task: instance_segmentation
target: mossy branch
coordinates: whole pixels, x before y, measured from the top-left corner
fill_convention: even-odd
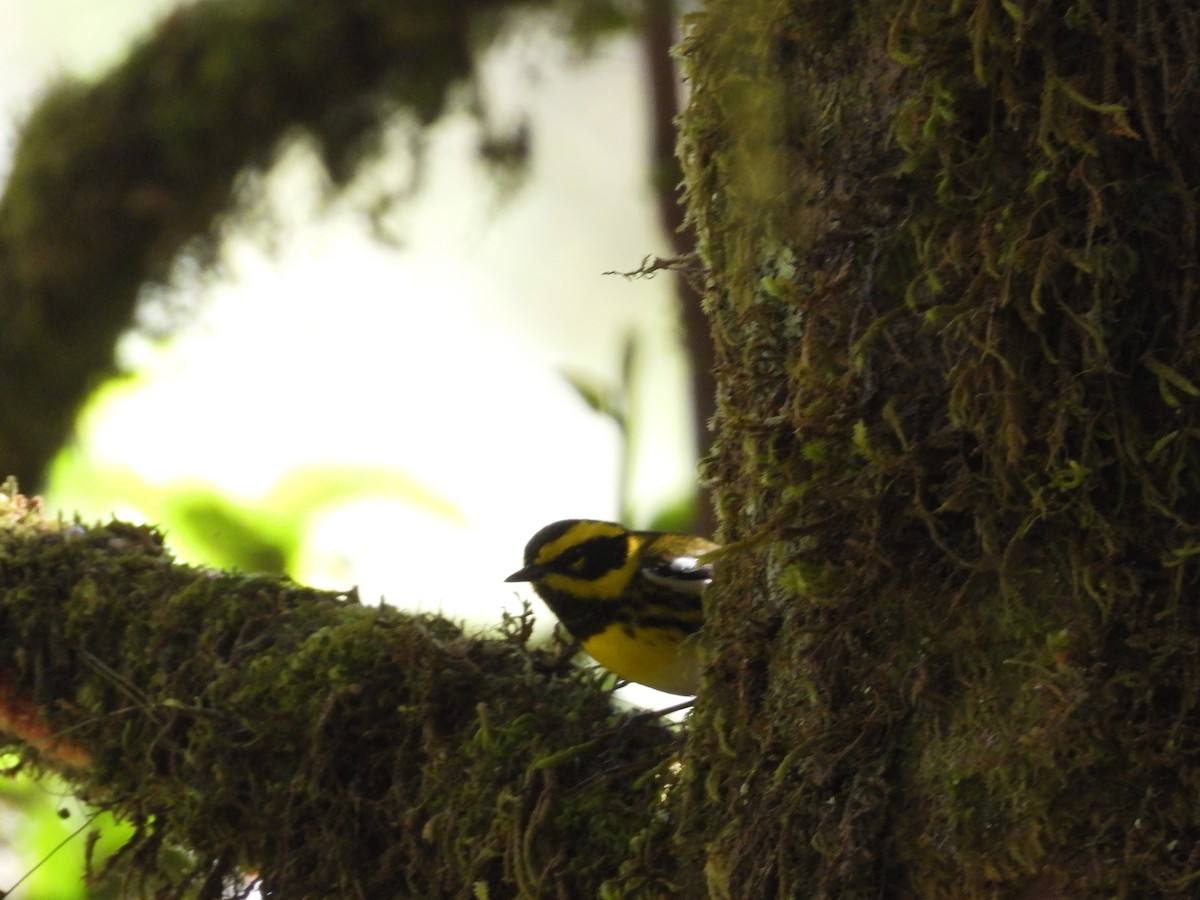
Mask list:
[[[244,872],[255,872],[271,896],[591,896],[618,871],[646,824],[662,814],[665,767],[678,748],[675,736],[656,721],[614,715],[607,694],[588,675],[565,676],[525,646],[521,622],[499,638],[471,638],[445,619],[359,605],[355,597],[303,588],[284,579],[210,571],[174,563],[154,529],[115,522],[90,527],[46,520],[27,499],[11,491],[0,495],[0,721],[27,766],[58,769],[88,801],[132,820],[137,833],[114,862],[133,890],[216,897]]]
[[[449,90],[470,80],[473,63],[471,45],[482,14],[514,5],[510,0],[349,0],[209,0],[180,6],[112,72],[92,83],[64,82],[47,93],[24,123],[0,206],[0,396],[0,471],[17,475],[27,487],[39,484],[45,465],[69,434],[75,413],[91,386],[114,368],[114,343],[133,322],[138,294],[145,284],[162,283],[181,250],[210,254],[222,219],[235,205],[242,173],[267,168],[284,137],[306,134],[323,158],[336,184],[345,182],[378,145],[381,129],[402,112],[424,125],[441,115]]]

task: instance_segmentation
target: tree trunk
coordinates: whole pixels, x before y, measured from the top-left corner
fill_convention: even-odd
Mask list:
[[[1200,878],[1198,536],[1200,532],[1200,337],[1196,312],[1200,14],[1182,2],[776,3],[718,0],[694,17],[685,49],[693,91],[680,136],[692,212],[709,267],[719,386],[718,441],[708,472],[731,551],[719,564],[707,630],[712,666],[691,724],[680,834],[692,896],[1101,897],[1180,893]]]
[[[1196,612],[1200,514],[1197,218],[1200,15],[1180,1],[818,3],[714,0],[691,18],[685,47],[693,91],[680,136],[691,214],[708,272],[719,398],[717,443],[707,471],[729,549],[719,561],[704,636],[709,665],[678,771],[671,735],[645,722],[615,729],[603,695],[588,680],[554,677],[515,640],[470,641],[445,623],[372,610],[273,581],[174,568],[151,533],[115,524],[92,530],[44,523],[12,496],[0,556],[0,724],[24,736],[27,758],[65,769],[88,795],[138,822],[129,869],[149,887],[192,885],[207,872],[209,896],[239,867],[255,866],[279,896],[559,895],[1041,897],[1183,895],[1199,880],[1200,626]],[[172,844],[192,850],[185,871],[166,868]]]

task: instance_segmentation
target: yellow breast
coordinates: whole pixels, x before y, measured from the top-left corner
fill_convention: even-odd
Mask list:
[[[596,661],[623,679],[639,683],[664,692],[683,695],[694,695],[698,690],[699,666],[694,640],[685,637],[675,629],[640,626],[636,630],[626,623],[613,623],[600,632],[582,642],[583,649]]]

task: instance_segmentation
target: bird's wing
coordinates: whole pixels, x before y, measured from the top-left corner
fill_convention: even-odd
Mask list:
[[[700,563],[698,556],[680,555],[667,560],[655,560],[643,567],[643,574],[650,581],[664,587],[680,592],[699,595],[712,579],[712,564]]]

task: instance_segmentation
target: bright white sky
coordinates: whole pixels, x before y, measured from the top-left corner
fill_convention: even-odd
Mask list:
[[[140,375],[133,383],[106,390],[80,427],[80,443],[92,469],[56,484],[47,498],[55,506],[93,516],[136,514],[119,495],[82,496],[78,482],[99,471],[130,470],[167,490],[184,482],[205,482],[251,504],[296,466],[337,463],[387,466],[458,507],[459,522],[384,497],[347,506],[328,515],[310,536],[300,580],[332,587],[360,584],[365,601],[383,595],[395,605],[444,610],[482,625],[496,621],[498,605],[518,606],[504,576],[519,566],[525,541],[539,526],[563,517],[614,517],[617,443],[614,428],[587,409],[555,373],[561,368],[615,385],[622,338],[632,330],[641,340],[646,372],[637,384],[640,431],[636,497],[643,516],[687,493],[691,480],[683,381],[668,279],[631,282],[602,272],[634,269],[646,254],[665,252],[645,174],[646,141],[640,52],[630,40],[605,44],[588,63],[569,63],[570,54],[545,32],[521,37],[489,58],[491,86],[503,109],[526,109],[532,121],[533,175],[514,197],[502,203],[472,159],[476,131],[465,118],[452,118],[432,134],[430,180],[417,203],[403,212],[405,245],[400,249],[375,242],[347,206],[316,213],[319,174],[302,150],[293,151],[273,176],[272,208],[285,224],[271,248],[251,239],[234,239],[226,249],[227,278],[181,286],[204,306],[202,317],[165,347],[132,338],[124,356]],[[57,74],[100,72],[168,4],[162,0],[0,0],[0,172],[6,171],[15,127],[40,85]]]

